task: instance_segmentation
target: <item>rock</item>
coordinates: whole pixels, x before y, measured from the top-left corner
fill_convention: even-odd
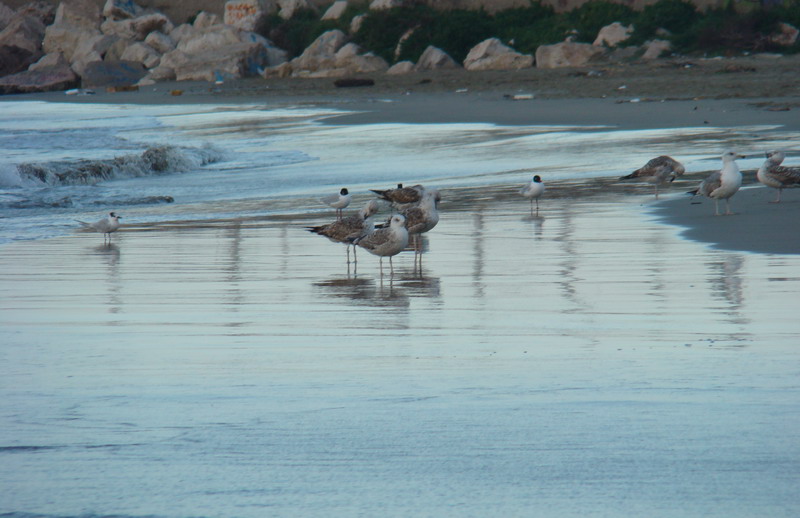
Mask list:
[[[256,33],[245,31],[241,31],[239,35],[240,41],[243,43],[257,43],[263,46],[267,53],[267,62],[268,66],[275,66],[284,63],[288,60],[288,52],[275,46],[270,40]]]
[[[167,34],[172,38],[176,45],[185,39],[192,36],[196,33],[196,29],[192,25],[186,24],[180,24]]]
[[[225,3],[224,10],[224,23],[243,30],[252,31],[261,23],[262,19],[276,9],[274,0],[230,0]]]
[[[101,24],[101,31],[105,34],[115,35],[122,38],[138,41],[143,41],[150,32],[157,31],[168,34],[172,31],[174,27],[170,20],[164,15],[160,13],[152,13],[133,18],[120,21],[107,20]]]
[[[628,39],[633,32],[634,28],[633,25],[627,26],[622,25],[620,22],[615,22],[602,28],[601,28],[593,44],[595,46],[600,46],[615,47],[620,43]]]
[[[142,14],[144,10],[131,0],[107,0],[103,9],[102,13],[106,18],[110,18],[114,20],[122,20],[136,17]]]
[[[26,71],[0,78],[0,93],[5,94],[40,92],[64,90],[77,87],[79,83],[79,78],[66,64],[45,67],[32,71]]]
[[[78,27],[67,24],[54,24],[46,27],[43,43],[43,50],[46,54],[62,52],[69,62],[73,62],[73,56],[82,39],[90,36],[101,35],[100,31],[83,31]]]
[[[145,38],[144,42],[160,54],[168,53],[176,48],[176,42],[169,36],[164,34],[159,31],[153,31]]]
[[[176,75],[174,69],[163,65],[163,63],[151,70],[147,76],[145,77],[157,82],[162,81],[173,81],[176,79]]]
[[[101,23],[102,19],[100,10],[96,3],[90,0],[62,0],[56,9],[54,25],[68,25],[85,29],[94,30],[98,29]]]
[[[142,63],[146,68],[150,69],[159,65],[161,57],[161,54],[145,43],[140,42],[136,42],[127,47],[121,57],[121,61],[134,61]]]
[[[233,26],[229,25],[215,25],[202,29],[195,29],[192,34],[184,38],[177,44],[176,48],[188,54],[200,53],[208,50],[225,46],[241,42],[240,37],[240,30]]]
[[[232,45],[211,49],[195,54],[184,54],[181,60],[168,60],[166,65],[177,64],[174,68],[177,81],[198,80],[215,81],[223,79],[232,79],[260,75],[267,66],[267,53],[262,45],[255,43],[237,43]],[[162,57],[162,65],[165,58],[181,51],[177,50]]]
[[[580,67],[604,55],[605,51],[600,47],[588,44],[567,41],[557,44],[539,46],[536,51],[535,61],[538,68]]]
[[[504,44],[497,38],[490,38],[480,43],[471,49],[464,62],[464,67],[468,70],[514,70],[533,66],[533,56],[519,53]]]
[[[304,71],[315,72],[319,70],[335,68],[335,55],[338,50],[344,46],[347,40],[347,36],[339,30],[333,30],[325,32],[321,35],[298,57],[291,61],[292,68],[296,71]]]
[[[403,6],[404,3],[403,0],[373,0],[369,6],[369,10],[384,10]]]
[[[18,73],[27,69],[34,64],[37,58],[34,54],[27,50],[13,45],[0,45],[0,77]]]
[[[120,60],[122,55],[129,45],[136,43],[132,40],[123,39],[117,37],[116,41],[110,45],[103,56],[104,60],[112,61],[116,61]]]
[[[645,49],[641,59],[648,60],[652,60],[658,58],[671,50],[671,42],[664,40],[657,39],[644,43],[643,48]]]
[[[100,61],[89,63],[84,70],[82,76],[82,85],[84,88],[97,87],[135,85],[140,79],[146,75],[146,71],[141,63],[137,62],[119,60],[121,61]]]
[[[778,26],[778,31],[772,34],[769,38],[771,43],[778,45],[788,47],[793,45],[797,42],[800,32],[797,28],[790,24],[782,22]]]
[[[385,60],[371,53],[361,54],[364,50],[354,43],[348,43],[338,50],[335,55],[335,68],[342,70],[342,75],[347,74],[378,72],[383,72],[388,69],[388,65]]]
[[[366,14],[362,14],[356,16],[352,18],[349,29],[350,34],[355,34],[358,32],[367,16]]]
[[[461,68],[451,57],[439,48],[432,46],[428,46],[419,59],[415,67],[416,71],[429,70],[454,69]]]
[[[85,68],[90,63],[103,60],[108,50],[119,38],[116,36],[98,34],[88,35],[81,40],[69,60],[74,71],[82,76]]]
[[[42,48],[42,42],[45,32],[45,26],[38,18],[31,16],[18,14],[12,18],[8,24],[0,33],[0,46],[13,46],[27,51],[34,56],[34,61],[43,55]]]
[[[317,11],[316,7],[310,0],[278,0],[278,4],[280,8],[278,15],[285,20],[291,19],[299,9]]]
[[[338,20],[343,15],[346,10],[348,6],[347,0],[336,0],[325,12],[321,18],[321,20]]]
[[[274,78],[285,78],[289,77],[293,74],[293,70],[291,65],[288,61],[279,65],[266,68],[262,74],[265,79]]]
[[[386,72],[386,74],[393,75],[398,75],[410,73],[414,71],[414,64],[410,61],[402,61],[395,64],[389,68]]]
[[[15,11],[8,7],[4,3],[0,2],[0,32],[8,25],[15,14]]]
[[[66,59],[63,54],[59,53],[53,53],[51,54],[47,54],[45,55],[35,63],[29,66],[28,70],[33,71],[39,70],[43,68],[55,66],[69,66],[69,63]]]
[[[201,11],[201,12],[197,14],[193,23],[192,26],[196,28],[201,29],[216,25],[223,23],[223,21],[215,14],[209,13],[205,11]]]

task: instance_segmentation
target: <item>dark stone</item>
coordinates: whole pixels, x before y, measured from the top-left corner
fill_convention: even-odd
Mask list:
[[[33,63],[37,60],[36,56],[28,50],[12,45],[0,45],[0,77],[18,73],[25,70]]]
[[[335,86],[340,88],[345,87],[359,87],[372,86],[376,83],[371,79],[347,78],[343,78],[341,79],[337,79],[334,83]]]
[[[32,71],[26,71],[0,78],[0,94],[8,94],[41,92],[65,90],[77,87],[79,83],[79,79],[69,67],[65,65],[55,65]]]
[[[128,86],[133,85],[146,75],[147,71],[141,62],[129,61],[124,61],[100,61],[89,63],[84,70],[82,77],[82,84],[84,88],[93,87],[120,86]]]

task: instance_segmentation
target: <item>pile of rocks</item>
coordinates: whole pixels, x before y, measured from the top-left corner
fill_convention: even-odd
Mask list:
[[[575,42],[569,36],[563,43],[539,46],[534,56],[519,53],[496,38],[487,39],[471,49],[463,63],[458,63],[440,49],[429,46],[415,64],[404,60],[391,66],[385,60],[350,41],[367,15],[353,17],[347,32],[332,30],[321,35],[299,56],[289,61],[287,53],[254,31],[266,15],[276,13],[288,20],[299,9],[317,9],[311,0],[230,0],[225,3],[224,17],[200,11],[191,24],[174,25],[168,17],[157,11],[143,9],[132,0],[107,0],[101,10],[96,0],[62,0],[55,10],[49,3],[34,0],[15,12],[0,1],[0,93],[43,91],[83,87],[144,85],[167,80],[196,80],[217,81],[248,76],[279,77],[340,77],[371,73],[401,74],[422,71],[462,67],[467,70],[495,70],[528,68],[579,67],[602,60],[654,59],[671,50],[667,40],[653,40],[640,47],[622,45],[632,35],[633,27],[615,23],[601,29],[593,44]],[[782,23],[780,34],[774,35],[773,42],[789,46],[797,40],[798,29]],[[347,7],[347,0],[336,0],[320,17],[325,20],[340,19]],[[402,0],[373,0],[369,9],[387,9]],[[413,30],[400,37],[394,56],[399,56],[403,44],[412,35]]]

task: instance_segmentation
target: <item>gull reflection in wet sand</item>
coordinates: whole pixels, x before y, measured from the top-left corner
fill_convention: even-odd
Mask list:
[[[121,257],[121,250],[117,244],[109,243],[105,243],[92,248],[91,255],[101,259],[105,263],[106,269],[106,282],[109,297],[107,305],[109,312],[115,314],[122,312],[123,298],[121,295],[121,281],[119,277],[119,264]]]
[[[315,282],[314,286],[320,289],[328,297],[349,299],[355,303],[383,306],[403,307],[408,306],[410,297],[421,297],[435,299],[441,298],[441,282],[439,278],[421,275],[416,272],[401,271],[395,273],[394,278],[376,280],[371,278],[353,277],[336,278]]]
[[[709,280],[712,296],[727,302],[731,323],[740,324],[746,324],[750,322],[741,312],[744,301],[743,283],[741,273],[746,260],[742,254],[725,254],[720,256],[721,260],[708,263],[709,271]]]

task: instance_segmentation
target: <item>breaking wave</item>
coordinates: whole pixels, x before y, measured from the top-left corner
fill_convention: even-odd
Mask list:
[[[193,170],[205,165],[223,160],[223,153],[211,146],[199,148],[190,148],[171,146],[156,146],[147,148],[142,154],[131,154],[103,160],[88,160],[39,163],[25,163],[17,165],[17,173],[22,184],[31,181],[50,186],[73,185],[91,185],[108,180],[185,172]]]

